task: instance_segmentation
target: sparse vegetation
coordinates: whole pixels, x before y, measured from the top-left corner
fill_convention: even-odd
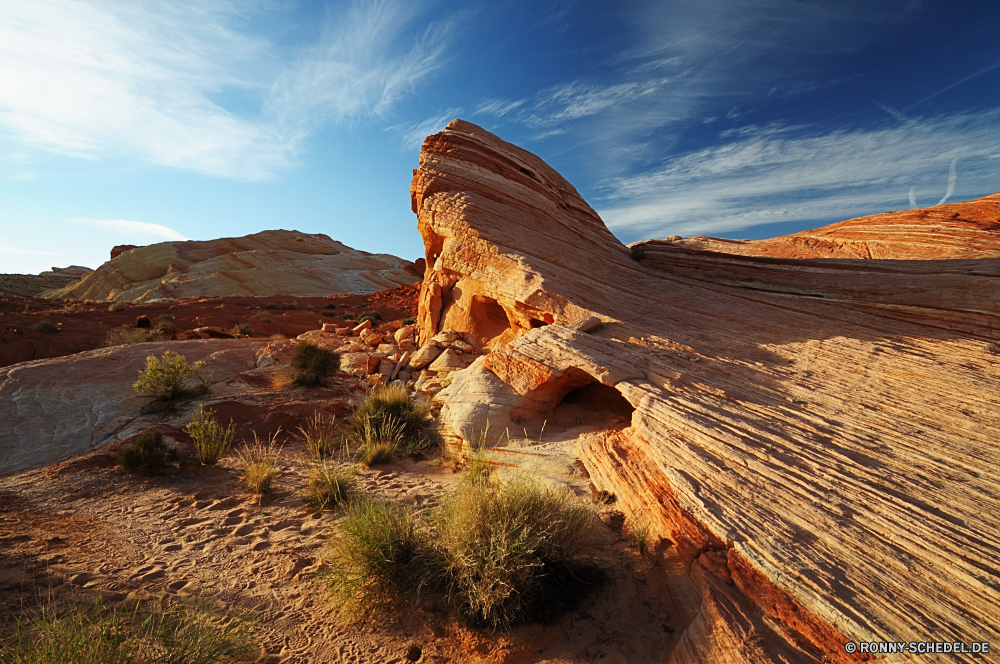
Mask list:
[[[204,465],[216,465],[219,459],[231,446],[235,435],[235,424],[231,419],[228,428],[224,428],[214,420],[214,410],[205,410],[204,403],[200,403],[199,410],[185,428],[185,430],[191,438],[198,458]]]
[[[45,334],[57,333],[61,330],[60,326],[48,320],[43,320],[36,323],[32,326],[35,331]]]
[[[627,525],[626,530],[633,545],[641,555],[645,556],[651,546],[652,540],[650,524],[645,519],[637,519],[630,521]]]
[[[327,580],[336,602],[348,618],[360,617],[382,606],[411,585],[414,571],[413,562],[420,546],[413,518],[398,505],[366,497],[355,501],[349,506],[332,547],[332,570]]]
[[[411,325],[416,324],[416,318],[414,317],[407,317],[402,319],[401,323],[404,325]]]
[[[316,411],[312,417],[307,420],[304,427],[300,426],[299,430],[306,444],[310,459],[318,462],[332,456],[338,442],[335,430],[335,417],[331,415],[329,419],[324,418],[321,412]]]
[[[274,303],[269,303],[263,306],[263,308],[269,310],[275,310],[279,309],[279,305]]]
[[[192,368],[183,356],[167,350],[159,360],[154,356],[148,356],[146,368],[139,373],[139,379],[133,386],[137,392],[151,396],[162,401],[168,401],[176,398],[184,392],[183,384],[192,374],[204,366],[205,361],[197,361]]]
[[[358,318],[358,324],[362,323],[367,320],[371,321],[374,325],[375,324],[383,319],[382,315],[378,311],[374,310],[370,310],[361,314]]]
[[[109,305],[109,312],[118,312],[127,310],[128,306],[126,302],[117,301],[113,302]]]
[[[73,664],[87,662],[107,664],[205,664],[236,661],[251,650],[254,644],[252,624],[237,617],[226,620],[217,619],[204,605],[194,602],[166,610],[155,604],[144,607],[137,603],[126,602],[116,608],[108,607],[100,596],[91,604],[73,604],[60,611],[52,604],[24,622],[19,621],[14,637],[0,648],[0,660],[14,664]]]
[[[260,319],[262,323],[269,324],[271,323],[271,319],[268,317],[263,317]]]
[[[303,498],[306,503],[315,508],[323,510],[330,509],[346,504],[356,493],[356,484],[353,470],[341,465],[328,462],[322,462],[314,466],[310,474]]]
[[[340,359],[339,355],[327,349],[320,347],[312,341],[305,340],[297,344],[290,360],[290,366],[295,384],[311,387],[326,385],[328,374],[337,371],[340,365]]]
[[[324,310],[320,312],[322,316],[327,317],[337,317],[337,313],[333,311],[331,311],[324,309]]]
[[[146,342],[147,340],[147,334],[144,329],[122,326],[111,330],[106,334],[100,346],[102,348]]]
[[[297,302],[293,302],[289,303],[282,303],[280,306],[281,309],[286,310],[293,310],[297,309]]]
[[[323,309],[333,309],[337,308],[337,304],[335,303],[328,303],[324,305]]]
[[[230,332],[234,335],[252,336],[254,332],[253,328],[249,324],[245,323],[236,323]]]
[[[120,448],[117,453],[118,464],[128,472],[148,473],[163,468],[169,463],[178,461],[178,455],[175,447],[166,442],[161,432],[153,430],[142,433],[133,441],[131,445]]]
[[[350,417],[351,438],[359,450],[362,463],[371,464],[387,460],[400,450],[411,456],[419,456],[431,446],[432,442],[426,430],[430,415],[430,404],[424,401],[410,399],[407,389],[401,384],[395,382],[383,387],[376,387]]]
[[[346,321],[354,320],[354,315],[348,312],[346,312],[342,314],[341,318]]]
[[[263,496],[271,494],[273,483],[278,473],[278,462],[281,450],[277,443],[277,439],[280,432],[280,428],[268,439],[262,442],[254,431],[254,442],[247,444],[235,453],[243,472],[242,477],[246,488],[249,493]]]

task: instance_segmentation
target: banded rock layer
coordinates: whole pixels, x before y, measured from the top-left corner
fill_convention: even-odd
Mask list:
[[[646,519],[662,541],[675,586],[670,589],[684,627],[663,662],[865,662],[871,655],[845,651],[847,641],[1000,641],[1000,474],[997,303],[995,258],[925,261],[935,238],[917,241],[908,261],[778,261],[746,257],[727,265],[719,252],[649,246],[635,253],[617,241],[572,186],[541,160],[470,123],[457,120],[425,141],[410,190],[428,260],[418,316],[422,340],[449,326],[492,352],[461,371],[441,394],[440,432],[451,445],[465,444],[487,425],[535,432],[570,398],[596,416],[632,411],[628,426],[600,426],[580,437],[579,452],[597,490],[614,494],[629,519]],[[994,235],[984,252],[1000,246]]]
[[[364,294],[420,281],[409,262],[388,254],[371,254],[353,249],[324,235],[275,230],[241,237],[204,241],[165,242],[143,247],[116,247],[111,259],[75,284],[41,293],[40,297],[63,299],[108,299],[120,301],[144,301],[161,298],[291,295],[305,297],[342,293]]]

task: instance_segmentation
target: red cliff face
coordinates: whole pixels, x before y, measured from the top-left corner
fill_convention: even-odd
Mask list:
[[[997,298],[997,195],[971,203],[869,217],[756,244],[701,239],[622,246],[572,186],[539,159],[472,124],[457,120],[425,142],[410,190],[429,266],[420,299],[421,340],[452,327],[493,352],[461,372],[441,394],[441,434],[456,446],[489,423],[495,430],[535,431],[582,388],[604,396],[589,402],[596,428],[579,435],[578,451],[596,488],[614,495],[629,519],[645,519],[665,542],[673,596],[686,628],[670,657],[671,662],[863,661],[868,655],[846,653],[846,641],[1000,640],[1000,576],[993,561],[1000,559],[1000,413],[1000,311]],[[614,398],[624,399],[630,419],[624,429],[600,418]]]

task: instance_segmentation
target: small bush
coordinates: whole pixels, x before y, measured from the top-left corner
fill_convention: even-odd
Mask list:
[[[316,465],[311,471],[303,498],[308,505],[320,510],[331,509],[347,503],[356,492],[356,484],[352,470],[339,465],[325,462]]]
[[[128,306],[125,302],[116,301],[109,305],[109,312],[118,312],[127,310]]]
[[[102,348],[146,342],[147,340],[147,334],[144,329],[134,328],[125,326],[109,330],[100,346]]]
[[[414,317],[407,317],[402,319],[401,323],[404,325],[411,325],[416,324],[416,318]]]
[[[254,331],[250,325],[246,323],[238,323],[232,328],[231,332],[233,335],[237,335],[252,336]]]
[[[235,433],[235,424],[231,419],[228,428],[224,428],[214,420],[214,411],[204,409],[204,403],[200,403],[198,413],[194,415],[190,423],[184,428],[191,438],[198,458],[204,465],[216,465],[219,459],[230,447],[233,441]]]
[[[176,449],[165,441],[162,433],[158,431],[147,431],[136,438],[130,446],[120,448],[117,453],[117,460],[119,465],[129,472],[149,472],[163,468],[170,462],[175,462],[179,460]]]
[[[312,418],[308,419],[305,426],[298,428],[306,444],[310,458],[314,461],[320,461],[333,455],[338,442],[335,430],[335,417],[331,416],[329,419],[325,419],[320,412],[316,411]]]
[[[370,310],[361,314],[357,319],[359,324],[367,320],[371,321],[373,325],[382,320],[383,318],[379,312],[374,310]]]
[[[263,308],[269,310],[275,310],[279,309],[279,305],[274,303],[269,303],[263,306]]]
[[[398,449],[416,457],[431,445],[426,429],[430,416],[430,406],[429,402],[411,400],[407,390],[402,384],[394,382],[386,386],[374,388],[359,408],[350,416],[351,438],[362,453],[362,459],[369,457],[379,462],[385,454],[394,454]]]
[[[183,384],[194,372],[204,366],[204,361],[197,361],[193,367],[189,365],[187,361],[183,356],[167,350],[159,360],[154,356],[147,356],[146,369],[140,371],[138,380],[133,386],[137,392],[151,396],[159,400],[168,401],[176,398],[184,392]]]
[[[164,313],[165,314],[160,314],[157,318],[157,320],[164,321],[172,321],[174,320],[174,316],[172,314],[168,314]]]
[[[243,470],[242,477],[248,493],[264,496],[271,493],[273,483],[278,473],[278,462],[281,450],[277,445],[277,438],[280,432],[280,428],[272,437],[265,442],[261,442],[254,431],[254,443],[246,445],[236,453],[237,459]]]
[[[324,305],[323,309],[333,309],[337,308],[338,305],[334,303],[328,303]]]
[[[272,322],[270,318],[266,317],[263,317],[260,319],[262,323],[269,324]]]
[[[465,483],[443,501],[434,519],[432,541],[437,550],[441,570],[429,572],[442,580],[448,594],[472,621],[495,628],[502,628],[534,617],[562,591],[547,585],[552,579],[573,579],[567,569],[573,558],[589,541],[593,525],[593,511],[587,506],[578,502],[567,492],[548,487],[526,477],[519,476],[501,483]]]
[[[293,310],[297,309],[297,302],[293,302],[289,303],[282,303],[280,306],[281,309],[286,310]]]
[[[0,661],[16,664],[98,663],[105,664],[144,664],[165,663],[204,664],[235,661],[251,651],[254,645],[253,625],[239,618],[223,621],[216,618],[204,605],[194,602],[166,610],[155,604],[146,607],[127,602],[116,608],[109,608],[99,596],[93,604],[74,604],[61,611],[52,606],[45,608],[24,624],[19,621],[13,638],[0,647]]]
[[[38,332],[46,334],[56,333],[60,331],[61,328],[56,324],[48,320],[42,320],[33,325],[33,329]]]
[[[353,314],[346,312],[342,314],[341,318],[346,321],[350,321],[355,319],[354,318]]]
[[[352,503],[348,508],[331,551],[332,570],[328,577],[328,583],[337,604],[349,618],[359,617],[383,605],[408,586],[413,571],[411,567],[419,547],[419,542],[412,517],[397,505],[369,498],[363,498]]]
[[[325,310],[324,308],[324,310],[320,312],[322,316],[326,317],[330,317],[332,318],[337,317],[337,313],[333,311]]]
[[[322,348],[310,341],[301,341],[296,346],[290,361],[290,368],[293,374],[294,382],[300,385],[311,387],[326,385],[328,374],[337,371],[340,365],[340,359],[339,355],[327,349]]]

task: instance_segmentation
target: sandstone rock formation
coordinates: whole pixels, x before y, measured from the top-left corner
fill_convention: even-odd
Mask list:
[[[450,327],[490,353],[459,372],[441,394],[440,432],[452,445],[465,444],[487,425],[535,434],[569,405],[588,415],[592,430],[579,438],[579,453],[600,496],[615,498],[630,523],[650,523],[670,571],[670,593],[685,630],[664,662],[846,662],[871,660],[872,655],[845,650],[847,641],[1000,641],[1000,444],[1000,354],[997,301],[989,285],[997,276],[998,235],[986,220],[949,222],[955,241],[939,242],[942,207],[880,220],[929,219],[927,227],[911,224],[884,250],[864,229],[876,227],[860,219],[811,233],[832,243],[825,256],[863,255],[907,260],[800,261],[720,256],[717,244],[670,248],[648,243],[634,252],[617,241],[573,187],[540,159],[467,122],[456,120],[425,141],[410,190],[429,265],[420,299],[418,340],[423,343]],[[996,196],[978,201],[987,210]]]
[[[90,268],[75,265],[64,268],[54,267],[49,271],[42,272],[37,275],[11,274],[0,274],[0,297],[7,296],[32,297],[44,291],[63,288],[79,280],[93,272]]]
[[[904,259],[910,260],[975,258],[1000,258],[1000,247],[997,240],[1000,229],[1000,193],[970,201],[941,205],[925,209],[903,210],[849,220],[816,229],[764,240],[729,240],[699,236],[669,240],[676,247],[750,256],[768,256],[786,258]]]
[[[120,301],[145,301],[158,298],[213,297],[257,295],[323,296],[337,293],[362,294],[420,281],[408,268],[410,262],[385,254],[372,254],[352,249],[323,235],[278,230],[263,232],[243,237],[205,241],[167,242],[122,251],[78,283],[40,293],[40,297],[79,299],[110,299]]]

